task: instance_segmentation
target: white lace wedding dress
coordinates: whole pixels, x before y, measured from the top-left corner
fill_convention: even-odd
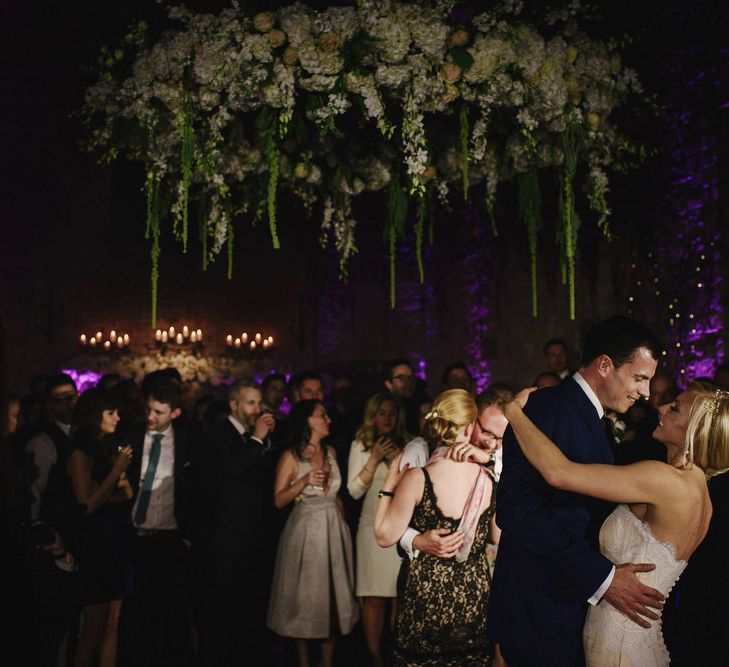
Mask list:
[[[669,665],[669,656],[662,635],[660,621],[651,621],[650,629],[642,628],[605,601],[589,608],[583,635],[587,667],[664,667]],[[635,516],[626,505],[619,505],[604,522],[600,532],[600,549],[602,554],[616,564],[629,563],[654,563],[657,567],[653,571],[636,575],[645,583],[667,596],[686,566],[686,561],[675,560],[675,546],[656,540],[648,525]]]

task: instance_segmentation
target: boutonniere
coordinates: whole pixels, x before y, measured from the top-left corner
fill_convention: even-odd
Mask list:
[[[608,416],[609,422],[611,427],[612,435],[612,439],[615,444],[619,444],[625,436],[627,429],[625,422],[617,418],[618,417]]]

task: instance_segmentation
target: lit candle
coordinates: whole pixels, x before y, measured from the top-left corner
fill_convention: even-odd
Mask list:
[[[182,345],[183,343],[183,335],[180,333],[179,332],[176,336],[176,342],[178,345]]]
[[[97,331],[96,335],[95,336],[98,342],[99,341],[100,341],[103,335],[101,331]]]
[[[123,336],[123,340],[124,346],[128,346],[130,342],[130,337],[129,335],[125,333]]]
[[[113,344],[116,341],[117,335],[115,330],[111,330],[110,335],[110,340]]]
[[[263,342],[263,348],[266,349],[268,348],[270,344],[268,339],[264,339]]]
[[[103,347],[105,351],[109,351],[111,346],[111,342],[108,340],[106,340],[103,345]]]
[[[251,350],[255,350],[256,348],[256,343],[255,341],[251,341],[250,344],[250,348]]]
[[[85,334],[81,334],[79,339],[81,344],[85,346],[86,344],[87,346],[87,338]]]
[[[195,331],[192,331],[190,337],[190,341],[193,343],[197,342],[197,336]]]
[[[169,335],[170,338],[174,338],[176,334],[174,326],[170,326],[168,331]]]
[[[155,340],[157,341],[161,341],[162,337],[162,333],[160,329],[157,329],[155,333]]]
[[[116,341],[118,347],[121,348],[124,346],[124,340],[122,336],[119,336]]]
[[[196,332],[197,334],[197,338],[200,342],[202,340],[203,336],[202,330],[198,328]]]
[[[240,338],[236,338],[234,342],[234,346],[238,349],[242,348],[241,347],[241,340]]]
[[[89,341],[90,346],[95,347],[97,342],[97,341],[96,337],[93,337],[93,335]]]
[[[162,331],[161,338],[161,342],[163,343],[167,343],[168,341],[168,332],[166,331]]]
[[[248,341],[248,335],[245,331],[241,336],[241,340],[243,343],[247,343]]]
[[[182,330],[182,334],[184,338],[190,337],[189,336],[189,329],[187,325],[184,325]]]
[[[260,345],[262,337],[260,333],[256,333],[255,336],[255,342]]]
[[[233,338],[230,334],[226,336],[226,345],[231,346],[233,343]]]
[[[272,345],[274,341],[274,337],[269,335],[268,339],[269,343],[269,345]]]

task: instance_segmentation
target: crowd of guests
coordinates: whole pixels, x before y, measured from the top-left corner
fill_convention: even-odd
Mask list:
[[[514,388],[495,382],[479,393],[465,363],[453,363],[444,370],[438,395],[430,398],[407,357],[385,364],[380,388],[360,404],[356,385],[344,375],[332,379],[328,398],[323,378],[316,371],[267,375],[260,385],[243,379],[230,386],[224,399],[212,392],[188,405],[180,376],[173,368],[148,374],[140,384],[109,375],[80,395],[72,378],[62,373],[33,378],[28,397],[11,397],[2,403],[2,536],[7,549],[0,567],[3,595],[12,615],[8,634],[22,664],[91,666],[277,664],[335,664],[336,637],[351,637],[345,664],[488,664],[494,652],[485,632],[491,575],[498,559],[495,490],[502,470],[502,440],[508,425],[504,410],[514,399]],[[606,426],[617,463],[669,459],[671,445],[652,439],[661,414],[682,395],[671,376],[658,372],[651,381],[650,397],[621,414],[610,414]],[[572,373],[566,341],[552,338],[544,346],[544,366],[532,383],[539,389],[558,385]],[[687,607],[676,594],[667,604],[666,625],[675,628],[677,650],[688,656],[693,649],[687,633],[679,631]],[[729,389],[729,365],[723,364],[705,386]],[[452,633],[456,616],[461,634]]]

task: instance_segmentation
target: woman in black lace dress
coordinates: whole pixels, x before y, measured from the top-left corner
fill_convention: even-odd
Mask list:
[[[494,511],[493,497],[494,483],[490,471],[471,461],[461,463],[448,459],[447,452],[452,445],[469,440],[477,412],[473,397],[465,390],[455,389],[440,394],[426,418],[426,437],[435,450],[426,468],[398,472],[399,460],[392,465],[380,495],[375,521],[375,536],[380,546],[389,546],[397,541],[409,524],[421,532],[439,528],[463,531],[463,544],[454,559],[442,559],[420,553],[413,561],[404,561],[398,594],[398,610],[395,633],[395,665],[464,667],[488,664],[492,652],[485,635],[490,584],[490,575],[485,552],[489,527]]]

